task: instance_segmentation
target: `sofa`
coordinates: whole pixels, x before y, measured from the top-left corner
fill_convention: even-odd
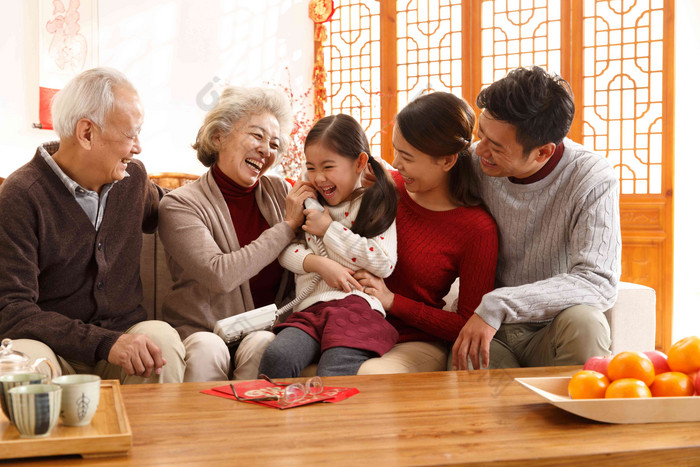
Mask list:
[[[627,282],[620,282],[617,301],[613,307],[605,312],[611,330],[613,355],[624,350],[642,351],[654,350],[655,343],[656,295],[652,288]],[[150,319],[162,319],[161,309],[164,298],[173,283],[166,264],[164,248],[157,234],[143,234],[143,245],[141,257],[141,276],[144,294],[143,305]],[[458,296],[458,280],[445,298],[446,308],[450,306]]]
[[[618,298],[614,306],[604,313],[610,325],[612,342],[611,351],[615,354],[625,350],[638,351],[646,351],[655,349],[656,293],[651,287],[627,282],[620,282],[618,290]],[[163,300],[172,285],[172,281],[166,263],[164,250],[157,233],[143,235],[143,246],[141,256],[141,275],[144,298],[142,304],[146,310],[150,319],[162,319],[161,309]],[[152,179],[157,180],[160,185],[173,189],[195,179],[194,175],[165,173],[151,175]],[[447,308],[454,302],[458,293],[458,279],[444,299]]]

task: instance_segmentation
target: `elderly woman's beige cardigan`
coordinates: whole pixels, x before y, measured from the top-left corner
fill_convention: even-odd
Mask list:
[[[212,331],[217,321],[255,308],[248,281],[274,260],[294,237],[295,233],[284,220],[285,198],[290,188],[288,183],[276,176],[262,176],[255,191],[257,205],[270,227],[254,241],[242,249],[239,245],[228,208],[210,170],[196,181],[168,193],[159,204],[159,232],[167,254],[168,266],[174,281],[173,288],[165,298],[162,309],[164,320],[176,328],[182,339],[198,331]],[[278,305],[293,291],[293,276],[286,270],[275,298]]]

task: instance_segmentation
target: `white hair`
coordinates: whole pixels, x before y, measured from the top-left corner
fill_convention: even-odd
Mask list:
[[[104,128],[107,114],[114,109],[114,87],[123,87],[137,92],[132,84],[123,73],[112,68],[98,67],[83,72],[76,76],[61,90],[55,95],[52,104],[52,116],[54,129],[60,138],[68,138],[74,135],[77,122],[83,118],[87,118],[101,128]]]
[[[215,135],[227,135],[231,133],[239,120],[256,114],[269,113],[277,119],[280,129],[280,146],[278,154],[285,154],[293,122],[291,106],[289,100],[281,90],[271,88],[230,86],[224,89],[216,105],[206,116],[203,124],[198,133],[196,141],[192,147],[197,150],[197,157],[205,166],[210,167],[218,160],[219,145],[214,141]]]

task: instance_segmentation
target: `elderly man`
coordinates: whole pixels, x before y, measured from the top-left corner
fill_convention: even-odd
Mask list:
[[[142,232],[152,232],[156,229],[158,205],[164,191],[149,181],[144,165],[133,157],[141,152],[139,134],[143,119],[143,109],[136,90],[123,74],[113,69],[97,68],[79,74],[56,95],[52,109],[55,129],[61,140],[41,145],[31,161],[9,176],[0,190],[0,336],[15,339],[12,347],[32,357],[47,356],[64,373],[93,373],[107,379],[120,379],[122,383],[179,382],[183,380],[185,349],[176,331],[163,321],[145,321],[146,313],[141,306],[142,292],[139,269]]]
[[[491,368],[582,364],[589,356],[610,354],[610,331],[603,312],[615,303],[620,273],[621,239],[620,228],[618,183],[610,164],[601,156],[565,138],[574,118],[574,104],[568,83],[538,67],[514,69],[504,78],[483,89],[476,100],[483,112],[479,118],[478,145],[472,162],[478,175],[475,188],[497,222],[500,238],[495,290],[483,296],[482,301],[461,331],[453,347],[453,368],[466,370],[470,361],[475,368],[486,365]]]

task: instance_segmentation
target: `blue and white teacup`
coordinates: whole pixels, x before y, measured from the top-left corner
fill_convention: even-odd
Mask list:
[[[46,378],[46,375],[39,373],[19,373],[17,374],[7,374],[0,376],[0,403],[3,412],[7,417],[8,419],[12,420],[10,409],[10,401],[9,390],[14,387],[31,384],[42,384]]]
[[[58,385],[48,384],[31,384],[13,388],[9,390],[12,419],[22,438],[36,438],[48,436],[57,423],[60,413],[62,388]]]
[[[89,424],[95,414],[99,404],[101,379],[99,376],[88,374],[73,374],[57,377],[52,379],[52,383],[61,386],[63,390],[60,417],[63,424],[69,426],[83,426]]]

